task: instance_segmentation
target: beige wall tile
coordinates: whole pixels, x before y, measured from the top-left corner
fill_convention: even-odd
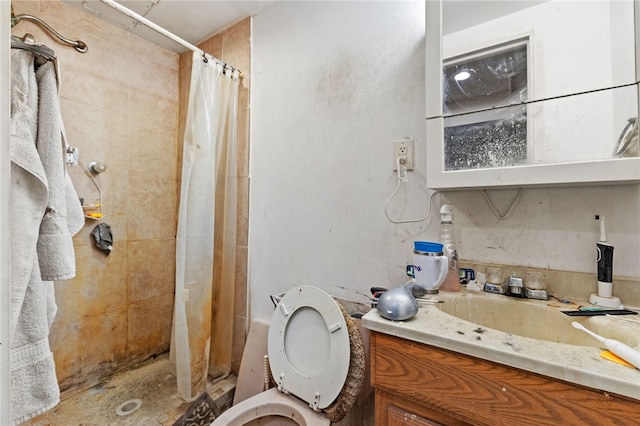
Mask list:
[[[127,203],[127,235],[130,240],[139,240],[175,237],[177,222],[177,208],[176,181],[158,181],[148,177],[144,172],[131,172]]]
[[[237,227],[236,244],[240,247],[248,247],[248,233],[249,201],[250,178],[246,177],[238,178],[238,186]]]
[[[120,77],[127,81],[129,85],[137,91],[139,90],[176,99],[178,92],[177,80],[179,71],[178,55],[150,43],[134,35],[130,35],[127,49],[120,52],[124,59],[127,65],[127,71]]]
[[[175,285],[175,238],[133,241],[129,242],[129,303],[135,303],[147,299],[169,294],[173,296]]]
[[[130,171],[130,175],[144,174],[147,179],[163,181],[175,181],[177,177],[176,148],[176,121],[162,122],[143,120],[133,120],[130,125],[129,133],[131,142],[128,150],[129,154],[129,168],[135,169]],[[171,134],[171,138],[166,137]]]
[[[251,18],[247,18],[230,27],[221,33],[223,49],[227,46],[233,45],[240,42],[250,40]]]
[[[247,308],[247,269],[248,251],[247,247],[238,247],[236,250],[236,261],[235,282],[234,305],[234,314],[247,318],[248,317]]]
[[[128,303],[127,296],[127,253],[128,243],[114,243],[114,250],[107,256],[101,251],[92,246],[84,246],[76,248],[77,275],[73,280],[77,293],[76,297],[77,309],[77,319],[106,312],[124,306]]]
[[[176,126],[178,117],[178,109],[177,107],[178,97],[156,94],[149,91],[140,90],[128,97],[127,111],[131,122],[138,120],[164,123]],[[175,140],[177,129],[166,135],[168,139]],[[175,84],[178,84],[176,79]]]
[[[251,71],[243,71],[243,76],[240,82],[238,99],[238,104],[240,109],[245,109],[249,110],[250,102],[250,77],[246,75]]]
[[[57,312],[53,328],[56,328],[58,322],[71,322],[80,317],[79,308],[81,301],[82,281],[74,279],[69,280],[54,282],[55,296],[57,308]],[[76,249],[76,263],[77,261],[78,253],[78,249]]]
[[[231,370],[233,374],[238,375],[239,370],[247,334],[246,318],[238,315],[234,315],[233,324],[233,340],[232,351]]]
[[[95,383],[100,379],[112,374],[127,364],[127,306],[99,314],[85,317],[79,325],[79,339],[80,343],[76,354],[80,360],[83,377],[86,383]]]
[[[54,354],[54,358],[56,369],[56,373],[61,392],[76,388],[78,384],[83,382],[79,352],[83,345],[80,340],[79,321],[62,321],[57,317],[50,333],[49,338],[51,349]]]
[[[129,305],[128,326],[128,349],[132,356],[138,360],[142,360],[154,354],[164,353],[169,350],[173,312],[173,293],[155,298],[148,299]]]
[[[247,108],[242,108],[238,111],[237,134],[237,142],[238,146],[237,155],[238,155],[237,162],[237,177],[245,177],[249,176],[249,159],[250,149],[249,138],[249,130],[250,122],[249,118],[250,110]]]
[[[222,59],[230,65],[241,70],[245,76],[250,76],[250,65],[251,61],[250,54],[250,42],[241,42],[228,46],[223,44],[223,52]]]
[[[223,38],[221,34],[217,34],[204,41],[197,46],[214,56],[220,58],[220,53],[222,50],[222,42]]]

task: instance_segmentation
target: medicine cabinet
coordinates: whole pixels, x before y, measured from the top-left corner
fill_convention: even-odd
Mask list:
[[[640,4],[633,0],[555,0],[516,2],[499,2],[488,0],[441,0],[426,2],[426,83],[427,145],[427,186],[433,189],[452,189],[546,185],[602,184],[640,182],[640,159],[638,152],[638,117],[640,94]]]

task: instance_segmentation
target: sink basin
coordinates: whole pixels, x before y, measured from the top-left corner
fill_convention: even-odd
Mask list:
[[[415,317],[405,321],[391,321],[383,318],[374,308],[362,318],[362,323],[367,329],[473,357],[513,367],[587,387],[626,396],[640,400],[640,370],[618,364],[602,357],[603,348],[598,341],[570,325],[575,320],[602,337],[616,339],[640,351],[640,323],[626,321],[623,319],[640,320],[640,315],[615,316],[569,317],[560,311],[578,309],[579,304],[566,304],[553,300],[547,301],[513,298],[507,296],[463,290],[457,293],[440,292],[435,297],[444,303],[431,303],[419,302],[420,308]]]
[[[564,315],[561,310],[577,310],[580,305],[561,303],[555,300],[545,301],[516,298],[483,292],[473,292],[464,290],[458,293],[450,293],[440,292],[436,297],[445,303],[432,304],[444,313],[480,326],[524,337],[551,342],[582,346],[602,347],[598,341],[571,326],[572,321],[577,321],[592,331],[604,337],[618,340],[632,347],[640,348],[640,324],[623,320],[628,319],[640,321],[640,315],[626,315],[613,318],[605,316],[577,317]]]

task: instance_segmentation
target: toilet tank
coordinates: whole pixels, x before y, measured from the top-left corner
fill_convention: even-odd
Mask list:
[[[270,318],[259,317],[253,320],[251,323],[245,344],[238,375],[234,396],[233,406],[265,390],[265,373],[264,358],[267,354],[269,323],[270,325]]]

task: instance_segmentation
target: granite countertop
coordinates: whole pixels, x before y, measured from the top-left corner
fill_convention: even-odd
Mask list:
[[[603,350],[596,347],[569,345],[528,338],[496,330],[457,318],[438,309],[435,304],[421,304],[419,311],[411,320],[395,322],[381,317],[375,309],[363,316],[361,325],[370,330],[449,350],[584,386],[622,395],[640,400],[640,370],[605,360],[599,355]]]

